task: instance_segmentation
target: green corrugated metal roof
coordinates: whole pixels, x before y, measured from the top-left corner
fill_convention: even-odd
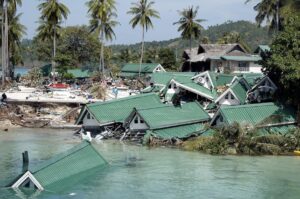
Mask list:
[[[70,69],[66,71],[68,72],[66,73],[72,74],[74,78],[87,78],[91,76],[90,72],[88,70],[76,69]]]
[[[102,124],[114,122],[121,122],[123,123],[124,121],[129,115],[132,111],[133,108],[147,108],[161,106],[162,104],[159,97],[155,94],[153,93],[149,93],[151,94],[142,94],[128,97],[109,101],[90,104],[86,105],[86,106],[88,110],[100,124]]]
[[[261,57],[256,55],[252,55],[254,56],[222,56],[221,58],[225,60],[236,61],[249,61],[256,62],[261,60]]]
[[[76,178],[76,174],[77,175],[92,169],[99,168],[99,169],[108,164],[103,157],[93,148],[89,142],[83,141],[82,143],[74,147],[69,150],[54,157],[46,161],[41,165],[31,170],[31,172],[41,185],[46,189],[48,189],[48,187],[52,187],[55,182],[56,185],[61,182],[65,183],[65,179],[72,177]]]
[[[156,93],[160,92],[165,86],[159,85],[153,85],[155,86],[151,86],[147,87],[140,92],[143,93],[152,93],[150,92]]]
[[[141,64],[134,64],[128,63],[130,64],[126,64],[122,67],[121,71],[122,73],[125,72],[130,72],[139,73],[140,65]],[[141,72],[144,73],[152,73],[155,68],[160,64],[156,63],[143,63],[141,66]]]
[[[247,96],[247,92],[249,87],[247,89],[247,85],[246,85],[242,82],[239,80],[240,81],[235,81],[230,87],[230,88],[233,92],[240,102],[242,104],[246,103]]]
[[[210,71],[207,72],[212,82],[213,86],[214,87],[223,86],[231,83],[231,82],[235,76],[234,74],[226,74],[218,73]],[[201,74],[203,75],[204,74],[202,73],[198,75],[202,75]],[[196,76],[193,78],[194,79]]]
[[[184,125],[193,123],[202,122],[208,121],[210,119],[209,115],[205,112],[201,106],[201,105],[196,102],[191,102],[193,103],[187,103],[177,107],[173,106],[164,106],[155,108],[143,109],[138,109],[137,112],[144,120],[151,130],[152,129],[159,129],[174,126]]]
[[[291,108],[287,107],[283,108],[279,105],[277,105],[274,103],[260,103],[258,104],[253,104],[234,106],[221,106],[220,110],[219,110],[221,115],[223,116],[224,121],[228,124],[232,124],[233,122],[244,123],[252,125],[256,125],[260,124],[265,121],[269,118],[273,116],[281,116],[283,121],[281,122],[294,122],[296,117],[295,111]]]
[[[180,84],[188,88],[183,88],[187,90],[189,89],[191,93],[192,92],[198,92],[198,94],[201,93],[207,96],[212,99],[216,99],[218,97],[217,93],[214,89],[210,90],[196,83],[189,77],[177,76],[179,77],[174,78],[175,81]]]
[[[154,84],[158,84],[167,85],[170,81],[170,80],[175,78],[181,76],[187,77],[189,79],[196,75],[195,74],[194,72],[165,72],[163,73],[154,73],[151,80]]]
[[[258,80],[263,78],[264,76],[264,74],[260,73],[236,73],[237,76],[241,78],[242,77],[246,80],[250,87],[254,86]]]
[[[180,139],[189,137],[193,134],[197,134],[198,135],[202,133],[202,130],[203,132],[205,128],[203,124],[190,124],[188,125],[179,126],[175,127],[167,128],[156,130],[151,130],[147,131],[147,133],[151,133],[151,135],[161,139],[167,139],[178,138]]]

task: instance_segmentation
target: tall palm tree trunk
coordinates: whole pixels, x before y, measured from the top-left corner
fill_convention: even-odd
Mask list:
[[[191,60],[192,56],[192,37],[190,37],[189,46],[190,44],[190,55],[189,68],[189,72],[191,72],[192,68],[192,64]]]
[[[104,75],[104,43],[103,45],[104,39],[104,31],[102,26],[101,25],[100,31],[100,35],[99,35],[101,46],[100,52],[99,67],[99,72],[101,72],[101,77],[103,81]]]
[[[145,30],[143,26],[142,31],[142,39],[141,54],[140,62],[139,71],[139,80],[141,77],[141,71],[143,60],[144,46],[144,40]]]
[[[3,16],[5,16],[4,12],[5,14],[4,9],[4,5],[2,5],[2,16],[1,31],[2,39],[1,37],[2,41],[1,49],[2,67],[2,85],[6,84],[5,83],[5,52],[4,48],[5,50],[4,45],[5,41],[4,36],[5,32],[4,34],[4,21],[5,17]]]
[[[280,24],[279,26],[280,22],[280,18],[279,20],[280,16],[279,14],[280,10],[280,0],[277,0],[276,5],[276,19],[277,17],[276,21],[276,25],[277,33],[278,33],[280,29]]]
[[[4,53],[3,55],[5,56],[1,59],[4,59],[4,79],[5,79],[10,76],[8,68],[9,59],[8,56],[9,56],[8,53],[8,18],[7,7],[8,2],[6,2],[4,8],[4,37],[3,35],[4,39],[4,43],[2,44],[4,48]]]
[[[55,79],[56,71],[56,64],[55,60],[56,56],[56,28],[54,25],[54,29],[53,33],[54,31],[53,40],[53,50],[52,65],[52,70],[53,76]]]

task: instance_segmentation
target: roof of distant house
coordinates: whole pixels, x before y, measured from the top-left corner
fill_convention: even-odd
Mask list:
[[[77,69],[69,69],[68,71],[67,69],[67,73],[72,74],[73,77],[76,78],[87,78],[91,76],[91,72],[89,70]]]

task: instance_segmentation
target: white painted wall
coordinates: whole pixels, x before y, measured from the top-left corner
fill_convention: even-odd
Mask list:
[[[99,124],[96,119],[94,119],[92,115],[88,112],[85,116],[83,120],[83,125],[86,126],[99,126]],[[88,117],[89,116],[91,117]]]
[[[168,99],[167,96],[174,95],[174,94],[178,94],[180,90],[176,85],[175,83],[171,82],[171,83],[166,93],[165,101],[170,102],[171,99]]]
[[[141,122],[141,119],[137,114],[131,122],[129,126],[130,130],[147,130],[148,128],[148,126],[144,123]]]
[[[254,73],[262,73],[262,66],[256,63],[252,62],[250,64],[250,68],[249,72]]]
[[[195,82],[199,84],[208,89],[211,89],[212,87],[212,85],[207,73],[204,74],[200,76],[196,78],[198,79],[195,79]]]
[[[165,72],[165,69],[160,65],[154,69],[153,72],[153,73],[158,72]]]
[[[238,101],[231,92],[229,92],[221,98],[218,103],[221,105],[240,105],[239,99]],[[226,95],[228,95],[228,99],[226,99]]]

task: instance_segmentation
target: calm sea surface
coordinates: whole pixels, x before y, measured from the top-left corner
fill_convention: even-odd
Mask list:
[[[36,192],[25,190],[15,191],[3,187],[21,172],[21,153],[26,150],[29,152],[30,164],[32,166],[56,154],[72,147],[80,142],[78,138],[73,136],[71,131],[60,130],[28,129],[19,129],[6,132],[0,131],[0,198],[47,198],[51,199],[62,198],[81,198],[134,199],[151,199],[160,198],[167,199],[176,198],[180,199],[187,198],[230,198],[281,199],[300,198],[300,157],[256,157],[212,156],[194,152],[186,152],[174,149],[160,148],[150,149],[146,147],[127,145],[122,144],[116,141],[107,141],[94,145],[99,152],[110,162],[110,166],[101,172],[95,174],[89,178],[81,181],[60,193]]]

